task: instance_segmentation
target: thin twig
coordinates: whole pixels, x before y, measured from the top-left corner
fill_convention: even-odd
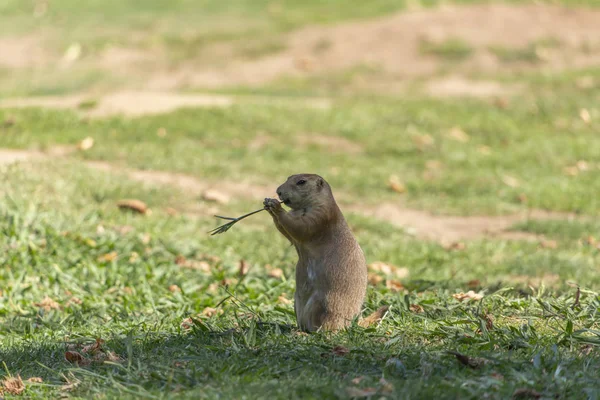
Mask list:
[[[215,214],[215,217],[226,220],[231,221],[214,229],[208,232],[212,235],[220,234],[225,232],[229,230],[234,224],[247,217],[265,210],[267,209],[263,207],[263,208],[259,209],[236,218],[220,216]],[[280,204],[283,202],[279,202]]]

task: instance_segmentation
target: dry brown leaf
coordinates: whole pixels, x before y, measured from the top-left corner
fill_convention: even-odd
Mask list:
[[[365,318],[360,320],[358,323],[361,327],[365,327],[365,328],[369,326],[380,322],[384,317],[389,309],[389,306],[383,306],[378,309]]]
[[[467,287],[471,289],[475,289],[480,287],[481,285],[481,284],[480,280],[476,279],[474,279],[467,282]]]
[[[177,285],[173,284],[174,285],[170,285],[168,289],[169,289],[169,291],[173,293],[180,292],[181,292],[181,288]]]
[[[457,293],[452,295],[453,297],[459,301],[468,300],[476,300],[474,301],[480,300],[484,297],[483,294],[477,293],[475,293],[475,292],[471,290],[466,293]]]
[[[579,110],[579,116],[582,121],[587,124],[590,124],[591,120],[591,115],[589,111],[586,109],[584,108]]]
[[[555,240],[543,240],[540,242],[540,246],[543,248],[552,249],[556,249],[558,246],[558,242]]]
[[[285,293],[284,293],[278,297],[278,301],[279,303],[287,305],[292,304],[292,301],[285,296]]]
[[[526,194],[522,193],[518,195],[517,199],[518,199],[520,203],[525,204],[528,202],[528,196]]]
[[[119,356],[119,355],[112,351],[108,351],[106,354],[106,360],[113,362],[122,362],[125,360]]]
[[[376,394],[377,393],[377,389],[368,387],[369,388],[364,388],[348,387],[347,389],[346,387],[346,392],[349,397],[356,398],[370,397]]]
[[[211,267],[209,263],[205,261],[189,260],[182,256],[178,256],[175,261],[177,265],[179,265],[184,268],[196,270],[208,273],[212,272],[211,271]]]
[[[494,99],[494,106],[501,109],[507,109],[510,104],[510,103],[507,98],[501,97],[499,97]]]
[[[146,204],[140,200],[134,199],[124,199],[117,202],[117,206],[121,209],[130,210],[142,214],[147,214],[149,210]]]
[[[514,399],[538,399],[542,397],[541,393],[529,388],[520,388],[515,390],[512,397]]]
[[[78,149],[84,151],[86,151],[90,149],[94,146],[94,139],[91,137],[86,137],[86,138],[79,142],[77,146]]]
[[[580,171],[579,170],[576,166],[568,166],[563,168],[564,173],[569,176],[576,176],[578,175]]]
[[[157,131],[157,136],[163,138],[167,135],[167,131],[164,127],[160,127]]]
[[[343,346],[336,346],[332,349],[332,353],[335,355],[340,356],[344,356],[350,353],[350,350],[347,348]]]
[[[122,289],[125,294],[131,294],[133,293],[133,289],[130,287],[123,287],[123,289]]]
[[[168,215],[172,216],[176,216],[180,213],[176,209],[171,207],[167,207],[166,209],[165,207],[165,211]]]
[[[282,278],[283,276],[283,270],[279,268],[274,268],[268,272],[268,276],[278,279]]]
[[[485,359],[481,358],[472,357],[461,354],[457,352],[449,351],[447,351],[447,353],[455,356],[459,362],[466,366],[471,367],[469,368],[477,369],[487,364],[489,361]]]
[[[503,183],[508,186],[514,188],[519,187],[520,185],[520,183],[518,179],[514,177],[506,175],[501,178]]]
[[[74,351],[69,351],[65,352],[65,358],[68,362],[82,366],[86,365],[90,363],[83,355],[78,352]]]
[[[189,317],[183,320],[180,325],[182,329],[187,330],[191,329],[194,324],[192,319],[193,318]]]
[[[395,292],[402,290],[404,287],[401,282],[393,280],[386,280],[386,288],[387,288]]]
[[[401,193],[405,193],[406,191],[406,187],[404,183],[400,181],[400,179],[395,175],[393,175],[389,177],[388,181],[388,185],[394,192]]]
[[[84,354],[95,354],[100,351],[101,351],[101,347],[104,342],[101,338],[97,338],[95,342],[91,344],[85,346],[81,349],[81,353]]]
[[[576,164],[576,168],[581,171],[586,171],[590,170],[590,166],[589,163],[583,160],[579,160]]]
[[[361,376],[357,377],[351,380],[352,383],[354,384],[358,384],[363,380],[364,380],[365,377],[364,376]]]
[[[29,377],[31,378],[27,379],[27,382],[32,383],[42,383],[43,381],[44,380],[40,377]]]
[[[223,314],[223,310],[221,309],[217,309],[210,307],[206,307],[201,313],[203,316],[210,317],[217,315]]]
[[[2,386],[5,391],[13,395],[20,395],[25,390],[25,386],[20,376],[18,375],[16,376],[10,376],[5,378],[2,382]]]
[[[97,258],[98,262],[105,263],[111,262],[117,259],[118,255],[115,251],[108,253]]]
[[[372,285],[377,285],[383,281],[384,279],[383,277],[375,273],[369,273],[368,276],[368,282]]]
[[[368,265],[368,270],[375,272],[381,273],[385,275],[393,275],[401,279],[407,277],[409,274],[409,270],[403,267],[399,267],[379,261],[377,261]]]
[[[57,310],[61,308],[60,307],[59,303],[58,303],[49,297],[47,295],[42,301],[38,303],[34,303],[34,306],[39,307],[45,310],[45,311],[49,311],[53,309]]]
[[[459,127],[453,127],[449,132],[448,136],[454,140],[464,143],[468,142],[470,139],[469,135],[463,130]]]
[[[225,204],[229,203],[230,199],[230,197],[226,194],[213,189],[208,189],[210,190],[206,190],[202,195],[202,198],[206,201],[215,202],[221,204]]]
[[[239,263],[238,273],[240,276],[244,276],[248,273],[249,269],[249,263],[242,259]]]
[[[424,312],[424,308],[420,305],[416,304],[411,304],[410,306],[410,310],[415,313],[422,313]]]
[[[82,304],[82,300],[76,297],[72,297],[66,302],[65,307],[69,307],[73,305],[78,305]]]

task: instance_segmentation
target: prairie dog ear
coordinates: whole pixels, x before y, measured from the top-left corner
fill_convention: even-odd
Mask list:
[[[322,178],[318,178],[317,183],[317,187],[322,188],[324,185],[324,180]]]

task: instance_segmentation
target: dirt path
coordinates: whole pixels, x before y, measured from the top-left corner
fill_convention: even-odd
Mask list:
[[[574,214],[532,210],[518,214],[502,216],[454,216],[434,215],[425,211],[407,208],[400,202],[386,202],[373,206],[358,205],[350,199],[353,197],[343,193],[338,193],[338,201],[345,211],[377,219],[394,225],[421,239],[438,241],[445,244],[464,240],[472,240],[486,237],[508,240],[540,240],[538,236],[528,233],[508,230],[515,224],[529,220],[568,219],[577,218]],[[192,210],[186,210],[193,214],[212,215],[218,210],[219,204],[224,204],[235,198],[252,198],[259,202],[266,197],[276,197],[272,187],[255,185],[250,182],[228,182],[203,180],[189,175],[160,171],[128,169],[110,163],[97,161],[89,161],[84,163],[89,168],[123,176],[146,185],[159,186],[172,186],[184,191],[188,196],[204,199],[204,204]],[[0,149],[0,166],[5,166],[13,163],[40,160],[47,160],[57,157],[65,156],[77,150],[73,147],[58,147],[50,149],[46,152]]]

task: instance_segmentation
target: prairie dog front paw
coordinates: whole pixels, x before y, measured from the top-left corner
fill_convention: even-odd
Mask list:
[[[265,208],[271,215],[280,213],[283,209],[279,201],[275,199],[269,198],[265,198],[263,204]]]

